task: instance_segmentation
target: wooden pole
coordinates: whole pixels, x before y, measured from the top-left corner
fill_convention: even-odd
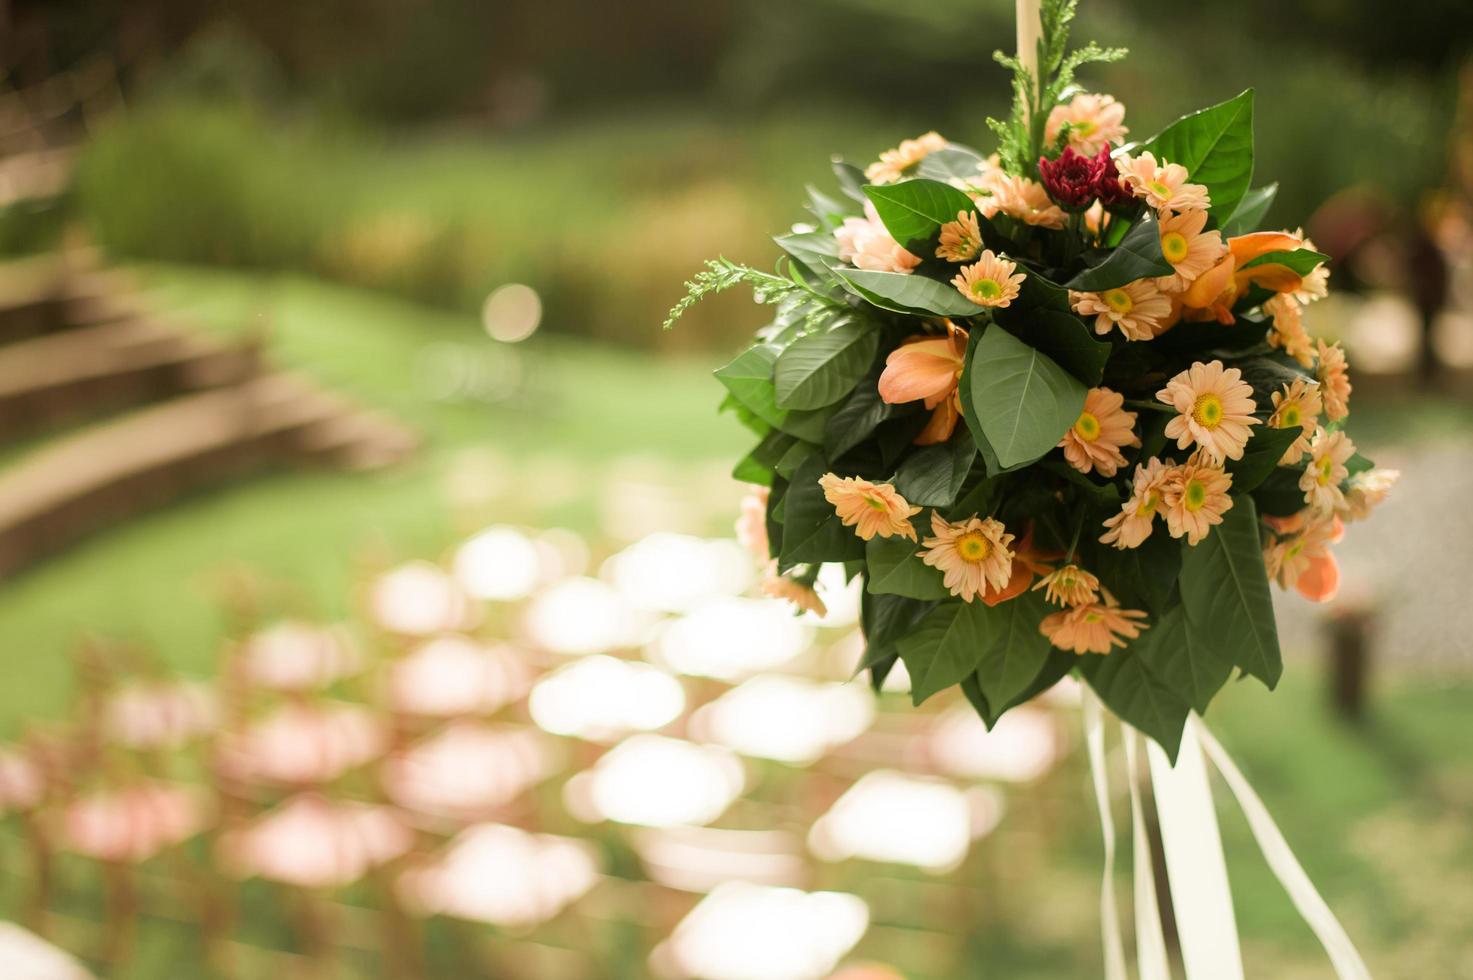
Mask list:
[[[1038,43],[1041,37],[1040,0],[1016,0],[1016,22],[1018,57],[1020,62],[1037,82],[1039,70],[1038,61]]]

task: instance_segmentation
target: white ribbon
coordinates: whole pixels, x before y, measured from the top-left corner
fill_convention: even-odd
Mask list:
[[[1104,845],[1104,866],[1101,890],[1101,909],[1105,970],[1105,980],[1128,980],[1124,954],[1122,933],[1113,880],[1115,861],[1115,829],[1110,805],[1107,764],[1104,749],[1104,710],[1096,694],[1085,686],[1081,694],[1086,732],[1086,739],[1096,800],[1099,811]]]
[[[1175,767],[1155,741],[1147,740],[1147,754],[1187,980],[1242,980],[1244,973],[1225,860],[1203,753],[1213,763],[1233,793],[1268,864],[1327,952],[1339,980],[1370,980],[1370,973],[1344,930],[1312,884],[1258,796],[1196,714],[1188,718]],[[1138,781],[1143,772],[1138,760],[1135,729],[1121,722],[1131,803],[1135,891],[1136,956],[1140,980],[1171,980]],[[1096,695],[1086,688],[1082,700],[1088,752],[1104,842],[1104,870],[1101,893],[1105,980],[1127,980],[1122,929],[1114,892],[1115,830],[1110,806],[1108,765],[1104,742],[1104,710]]]
[[[1132,817],[1132,844],[1134,863],[1135,920],[1137,961],[1140,980],[1172,980],[1163,934],[1150,846],[1144,820],[1139,783],[1145,772],[1138,759],[1138,733],[1130,726],[1122,723],[1122,733],[1125,747]]]
[[[1205,750],[1236,798],[1267,861],[1297,909],[1321,942],[1340,980],[1370,980],[1370,973],[1345,931],[1312,884],[1260,799],[1222,747],[1198,717],[1193,714],[1186,729],[1196,734]]]

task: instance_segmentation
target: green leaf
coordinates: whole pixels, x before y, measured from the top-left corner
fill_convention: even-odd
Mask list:
[[[806,410],[794,410],[787,412],[787,417],[781,428],[782,431],[807,442],[818,443],[822,442],[828,421],[838,410],[839,405],[831,405],[820,409]]]
[[[896,473],[895,484],[897,491],[912,504],[931,507],[947,507],[954,503],[967,476],[977,453],[975,444],[966,432],[957,432],[947,443],[923,447],[906,459]]]
[[[901,245],[922,258],[929,258],[942,224],[958,220],[958,212],[976,212],[977,206],[970,197],[958,189],[940,181],[921,178],[901,181],[893,184],[865,185],[864,190],[890,235]],[[984,219],[979,215],[979,223]]]
[[[1051,650],[1041,669],[1025,689],[1010,701],[995,707],[987,698],[978,682],[976,672],[962,681],[960,686],[988,729],[992,728],[1006,711],[1026,702],[1052,687],[1076,666],[1079,657],[1066,651]]]
[[[850,395],[826,421],[823,434],[825,451],[830,461],[835,460],[854,447],[868,439],[880,423],[891,417],[896,408],[880,398],[874,377],[866,376],[856,386]]]
[[[918,556],[918,546],[916,542],[900,537],[883,538],[877,537],[867,542],[865,548],[868,577],[867,588],[870,593],[898,595],[921,600],[938,600],[947,598],[950,593],[943,584],[943,575],[939,570],[925,564]]]
[[[1245,264],[1243,270],[1270,264],[1284,265],[1301,276],[1306,275],[1319,265],[1329,261],[1330,256],[1311,249],[1301,248],[1300,249],[1271,251],[1260,256]]]
[[[1222,233],[1224,238],[1236,236],[1258,230],[1277,194],[1278,184],[1272,183],[1264,187],[1251,190],[1245,194],[1230,218],[1223,224]]]
[[[819,452],[819,447],[815,444],[796,439],[787,450],[773,465],[773,470],[782,477],[789,479],[793,477],[801,464],[806,460]]]
[[[835,270],[835,274],[858,296],[877,307],[894,312],[911,315],[974,316],[983,312],[984,308],[966,299],[954,286],[917,274],[905,274],[843,268]]]
[[[776,403],[773,377],[779,349],[773,345],[759,344],[744,352],[731,362],[715,371],[715,375],[738,402],[767,424],[780,428],[786,419],[786,413]]]
[[[1183,604],[1193,624],[1222,642],[1225,654],[1240,668],[1263,681],[1272,690],[1282,674],[1282,661],[1259,535],[1257,512],[1252,497],[1242,495],[1233,497],[1234,505],[1224,516],[1223,523],[1213,528],[1205,540],[1184,550],[1180,583]]]
[[[972,361],[960,384],[970,393],[971,405],[987,441],[1002,470],[1031,462],[1051,451],[1083,410],[1086,387],[1046,355],[1001,329],[987,329],[977,344]]]
[[[758,461],[751,453],[740,460],[732,470],[732,478],[739,482],[767,486],[771,485],[775,471],[772,467]]]
[[[1252,498],[1259,512],[1276,517],[1289,517],[1301,511],[1306,504],[1304,491],[1297,485],[1305,469],[1302,465],[1294,468],[1280,467],[1272,470],[1257,488],[1252,491]]]
[[[934,603],[897,596],[862,592],[861,597],[861,628],[867,647],[854,674],[870,669],[873,686],[878,690],[897,657],[896,642],[910,633],[915,625],[934,607]]]
[[[1205,712],[1212,698],[1231,676],[1235,664],[1222,642],[1190,619],[1184,604],[1177,604],[1160,616],[1146,633],[1131,645],[1131,650],[1155,676],[1171,688],[1176,695],[1200,713]]]
[[[764,421],[728,392],[718,408],[718,412],[730,412],[735,415],[740,423],[754,434],[760,437],[765,436],[772,427]]]
[[[809,198],[809,209],[826,231],[831,231],[842,223],[844,218],[861,214],[860,209],[850,203],[838,200],[810,185],[806,188]]]
[[[1161,250],[1159,226],[1154,216],[1146,212],[1130,229],[1117,247],[1109,251],[1102,262],[1081,272],[1068,282],[1068,288],[1083,291],[1096,292],[1116,288],[1141,279],[1158,277],[1173,274],[1173,267],[1165,259]]]
[[[1206,185],[1211,198],[1211,212],[1218,216],[1232,215],[1247,192],[1252,176],[1254,161],[1252,124],[1254,91],[1250,88],[1231,100],[1180,118],[1140,147],[1139,151],[1152,151],[1159,160],[1179,164],[1186,168],[1191,182]]]
[[[1254,428],[1241,459],[1227,461],[1226,470],[1232,477],[1232,490],[1236,493],[1244,493],[1256,489],[1274,470],[1287,449],[1303,433],[1299,426],[1281,429],[1261,425]]]
[[[1347,460],[1346,465],[1349,476],[1354,476],[1360,473],[1374,469],[1375,465],[1373,461],[1357,451]]]
[[[1163,524],[1158,523],[1151,535],[1136,548],[1120,549],[1094,542],[1094,570],[1125,606],[1144,609],[1159,614],[1171,604],[1181,567],[1183,546],[1179,540],[1171,538]]]
[[[1156,740],[1174,762],[1178,751],[1185,723],[1192,706],[1151,670],[1132,648],[1104,656],[1085,655],[1081,658],[1080,670],[1086,681],[1101,699],[1117,716]]]
[[[839,184],[840,188],[845,195],[862,206],[866,200],[863,189],[867,182],[864,172],[861,168],[836,158],[832,163],[832,170]]]
[[[1049,640],[1039,630],[1039,623],[1049,611],[1042,592],[1029,592],[993,607],[987,607],[978,602],[986,612],[981,617],[987,624],[989,642],[976,668],[975,677],[989,704],[1008,705],[1026,690],[1042,669],[1053,648]]]
[[[826,499],[818,481],[827,469],[820,455],[814,454],[803,462],[794,473],[784,499],[781,548],[779,558],[780,571],[785,571],[797,564],[847,561],[864,557],[863,542],[854,534],[852,529],[843,525]]]
[[[950,144],[944,149],[930,153],[922,160],[917,168],[917,176],[945,182],[955,178],[970,182],[979,181],[982,174],[980,166],[983,162],[983,156],[972,149],[956,144]]]
[[[966,381],[972,374],[972,366],[976,358],[976,353],[979,342],[984,333],[984,330],[973,330],[969,338],[958,394],[967,430],[983,459],[987,474],[1000,474],[1003,469],[983,430],[973,402],[971,386]]]
[[[911,633],[897,642],[897,649],[910,674],[913,702],[918,705],[935,693],[961,681],[975,670],[988,642],[988,632],[985,616],[986,606],[979,602],[969,603],[954,601],[935,606]]]
[[[837,402],[850,392],[871,367],[880,337],[873,324],[847,318],[829,329],[808,334],[795,340],[777,359],[774,378],[776,403],[782,409],[817,409]]]
[[[815,272],[841,264],[838,255],[838,242],[830,231],[812,231],[814,232],[792,233],[774,237],[774,242],[796,260]]]

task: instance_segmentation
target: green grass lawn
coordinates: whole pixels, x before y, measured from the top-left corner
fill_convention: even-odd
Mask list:
[[[84,633],[136,640],[178,669],[201,675],[211,668],[223,625],[218,585],[225,570],[241,564],[293,584],[304,612],[344,614],[366,555],[391,559],[436,555],[460,534],[495,519],[566,524],[584,532],[595,529],[600,511],[600,485],[614,464],[653,454],[679,472],[709,473],[745,452],[746,437],[732,418],[714,413],[721,396],[708,359],[623,352],[589,341],[539,335],[513,349],[490,341],[474,317],[434,311],[374,295],[291,277],[143,267],[137,273],[163,310],[228,335],[266,331],[272,360],[409,423],[426,441],[413,461],[383,473],[359,474],[312,470],[284,472],[209,492],[94,537],[0,589],[0,635],[7,639],[7,683],[0,685],[0,729],[13,734],[26,718],[54,716],[67,702],[70,671],[66,653]],[[485,478],[504,489],[481,507],[451,507],[446,482],[477,478],[471,464],[488,451]],[[484,388],[507,391],[505,400],[434,395],[459,368]]]

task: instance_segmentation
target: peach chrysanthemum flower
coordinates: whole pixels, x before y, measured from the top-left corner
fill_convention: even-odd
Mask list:
[[[1189,544],[1194,546],[1206,537],[1211,526],[1221,523],[1225,512],[1234,505],[1229,494],[1232,481],[1231,476],[1208,460],[1200,449],[1183,464],[1171,470],[1162,486],[1162,508],[1172,538],[1186,537]]]
[[[1054,647],[1080,654],[1090,653],[1104,655],[1110,653],[1113,647],[1126,647],[1125,639],[1138,638],[1141,631],[1148,628],[1144,611],[1120,609],[1113,597],[1105,592],[1104,601],[1076,606],[1046,616],[1040,624],[1040,632],[1046,636]]]
[[[821,617],[827,614],[826,605],[813,587],[784,576],[773,576],[764,580],[761,586],[762,592],[767,596],[788,601],[802,611],[809,612]]]
[[[932,536],[921,541],[926,550],[919,553],[924,563],[943,571],[943,584],[951,593],[969,603],[981,596],[989,588],[1000,590],[1007,587],[1012,577],[1013,552],[1010,547],[1015,537],[1006,531],[1002,523],[991,517],[984,519],[974,516],[964,521],[953,523],[946,521],[934,510],[931,516]]]
[[[1027,276],[1022,273],[1015,273],[1016,263],[997,255],[990,249],[982,252],[977,262],[966,266],[952,279],[952,283],[965,298],[981,306],[1000,308],[1007,307],[1019,294],[1021,284]]]
[[[925,407],[933,412],[931,420],[915,440],[917,444],[925,445],[943,442],[950,438],[960,418],[957,389],[964,364],[968,333],[947,320],[947,336],[920,335],[908,339],[887,356],[885,368],[877,382],[881,399],[890,404],[901,404],[923,399]]]
[[[1272,316],[1272,325],[1267,339],[1270,346],[1282,350],[1304,367],[1311,367],[1314,363],[1314,344],[1303,324],[1302,307],[1292,293],[1278,293],[1263,303],[1263,310]]]
[[[1143,464],[1138,464],[1134,474],[1132,496],[1122,504],[1120,513],[1102,522],[1109,530],[1099,538],[1101,543],[1112,544],[1118,549],[1138,547],[1153,531],[1153,520],[1163,501],[1163,489],[1172,471],[1161,459],[1152,457]]]
[[[1137,414],[1123,409],[1123,395],[1106,388],[1093,388],[1088,391],[1083,409],[1075,423],[1064,435],[1058,446],[1064,449],[1066,461],[1079,472],[1088,473],[1093,470],[1107,477],[1112,477],[1125,462],[1121,447],[1142,445],[1134,430]]]
[[[1299,488],[1304,491],[1307,505],[1322,514],[1344,509],[1346,502],[1340,484],[1350,476],[1346,464],[1355,452],[1354,444],[1341,430],[1331,432],[1319,427],[1308,447],[1310,461],[1299,482]]]
[[[1327,263],[1321,263],[1302,277],[1300,287],[1291,294],[1301,305],[1306,305],[1326,297],[1328,293],[1328,280],[1330,273]],[[1303,233],[1303,229],[1299,228],[1293,233],[1301,239],[1303,248],[1318,251],[1312,240]]]
[[[863,270],[910,274],[922,260],[898,244],[885,227],[872,203],[866,201],[864,218],[848,217],[834,232],[840,259]]]
[[[860,538],[867,541],[877,537],[899,536],[916,540],[916,533],[909,518],[920,512],[921,508],[912,506],[890,484],[873,482],[860,478],[841,478],[833,473],[827,473],[819,481],[827,501],[832,505],[844,526],[852,526]]]
[[[1098,600],[1100,583],[1096,576],[1070,562],[1045,576],[1033,586],[1033,590],[1045,589],[1045,598],[1051,603],[1062,606],[1079,606],[1093,603]]]
[[[975,258],[981,249],[982,243],[978,217],[974,211],[959,211],[956,220],[945,223],[941,227],[936,257],[955,262],[966,262]]]
[[[1346,509],[1345,514],[1347,520],[1356,521],[1367,519],[1374,508],[1385,499],[1400,476],[1400,471],[1392,469],[1373,469],[1358,473],[1350,478],[1345,494]]]
[[[1167,439],[1177,439],[1178,448],[1184,449],[1196,442],[1212,461],[1220,465],[1227,459],[1240,459],[1251,433],[1250,426],[1261,423],[1252,416],[1256,408],[1250,385],[1243,381],[1239,368],[1224,368],[1221,361],[1215,360],[1207,363],[1197,362],[1171,379],[1157,394],[1158,400],[1174,408],[1179,414],[1168,422],[1165,432]]]
[[[1142,198],[1157,211],[1169,210],[1179,212],[1209,209],[1210,197],[1206,186],[1188,182],[1188,171],[1182,165],[1161,161],[1159,165],[1153,153],[1146,152],[1134,157],[1123,153],[1115,159],[1122,179],[1136,197]]]
[[[1213,267],[1229,251],[1219,230],[1204,230],[1208,215],[1205,211],[1196,210],[1165,217],[1159,224],[1162,255],[1175,271],[1172,275],[1158,278],[1156,283],[1164,292],[1182,292],[1200,275]]]
[[[878,161],[869,165],[865,172],[866,178],[872,183],[883,184],[897,181],[930,154],[946,147],[946,140],[935,131],[930,131],[914,139],[903,140],[898,147],[882,152]]]
[[[1099,292],[1080,292],[1071,290],[1069,295],[1072,308],[1083,317],[1096,316],[1094,328],[1097,335],[1107,335],[1113,327],[1117,327],[1128,340],[1150,340],[1160,332],[1173,311],[1171,301],[1159,288],[1153,280],[1143,279],[1115,288]]]
[[[1271,393],[1274,411],[1267,423],[1269,428],[1280,429],[1301,428],[1301,434],[1288,448],[1279,461],[1279,465],[1290,465],[1298,461],[1309,448],[1310,439],[1318,426],[1318,417],[1322,409],[1318,385],[1307,379],[1301,378],[1283,385],[1283,390]]]
[[[1067,218],[1065,212],[1055,204],[1042,184],[1022,176],[1003,176],[991,184],[997,211],[1030,225],[1056,230],[1064,228]]]
[[[1045,143],[1053,145],[1065,123],[1069,123],[1068,144],[1083,156],[1095,156],[1105,147],[1122,141],[1129,131],[1124,124],[1125,107],[1108,94],[1080,93],[1068,103],[1056,106],[1050,111],[1045,128]]]
[[[1322,395],[1326,416],[1331,421],[1337,421],[1349,415],[1348,402],[1352,389],[1348,374],[1348,365],[1343,349],[1336,343],[1327,345],[1322,339],[1317,344],[1318,359],[1317,376],[1322,388]]]
[[[1264,547],[1264,559],[1268,576],[1284,589],[1306,586],[1299,591],[1315,601],[1324,601],[1333,596],[1333,587],[1327,592],[1318,584],[1327,576],[1321,575],[1310,581],[1301,581],[1319,565],[1327,561],[1333,563],[1330,545],[1339,538],[1342,528],[1338,518],[1331,516],[1306,521],[1289,534],[1277,535]],[[1334,574],[1334,584],[1338,586],[1338,567]]]
[[[760,563],[764,563],[771,559],[767,531],[766,512],[770,491],[769,487],[753,486],[741,501],[739,516],[735,523],[734,530],[737,541]]]

